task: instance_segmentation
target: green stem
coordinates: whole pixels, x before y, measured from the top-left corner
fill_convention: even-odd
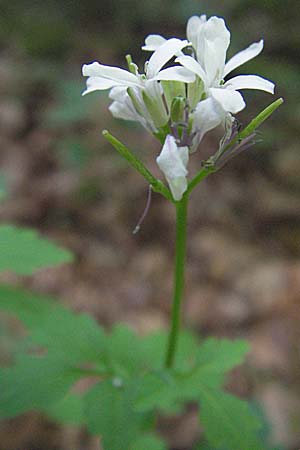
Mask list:
[[[203,167],[193,179],[189,182],[187,192],[186,190],[186,194],[188,194],[205,178],[212,173],[213,173],[216,171],[214,167]]]
[[[113,147],[117,150],[119,154],[127,160],[132,167],[144,177],[151,186],[153,191],[159,193],[169,200],[173,202],[172,196],[168,188],[159,180],[155,178],[152,174],[143,164],[126,146],[113,136],[105,129],[102,133],[106,140],[111,143]]]
[[[175,204],[176,206],[176,251],[175,262],[174,285],[171,326],[169,337],[165,364],[167,368],[171,368],[174,364],[174,360],[177,348],[178,338],[180,326],[181,306],[184,287],[184,283],[186,248],[187,215],[188,203],[188,196],[186,193],[181,200]]]

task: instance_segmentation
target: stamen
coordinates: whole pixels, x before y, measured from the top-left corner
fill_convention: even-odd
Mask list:
[[[148,193],[146,205],[141,217],[140,218],[132,233],[136,235],[139,231],[144,220],[145,219],[150,208],[152,196],[152,186],[150,185],[149,184]]]

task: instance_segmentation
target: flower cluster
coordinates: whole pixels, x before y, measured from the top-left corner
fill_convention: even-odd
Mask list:
[[[235,69],[258,55],[263,50],[263,40],[253,44],[238,53],[226,62],[226,55],[230,42],[230,33],[222,18],[214,17],[208,18],[204,15],[191,17],[187,24],[187,41],[175,38],[167,39],[159,35],[148,36],[142,49],[153,54],[146,63],[144,73],[139,73],[139,68],[132,62],[131,57],[127,55],[128,71],[94,62],[83,66],[83,75],[88,77],[85,94],[93,91],[110,89],[110,97],[113,101],[109,108],[115,117],[139,122],[159,139],[163,145],[162,151],[157,158],[158,165],[166,177],[173,196],[176,201],[181,199],[187,188],[187,182],[189,154],[196,150],[205,133],[220,125],[226,126],[226,136],[234,134],[230,127],[236,127],[236,119],[232,116],[246,107],[245,102],[239,90],[255,89],[274,94],[274,83],[256,75],[239,75],[227,80],[227,76]],[[164,67],[171,62],[171,67]]]

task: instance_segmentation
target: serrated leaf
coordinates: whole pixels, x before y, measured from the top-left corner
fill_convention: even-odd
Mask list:
[[[49,418],[54,420],[59,423],[69,425],[82,425],[86,423],[86,419],[84,415],[83,401],[82,396],[77,395],[68,393],[65,397],[58,402],[53,404],[47,405],[43,408],[43,412],[45,412]]]
[[[175,376],[168,371],[162,371],[158,372],[148,373],[143,376],[137,377],[134,381],[135,388],[134,395],[134,406],[137,411],[150,411],[154,409],[158,409],[164,413],[173,414],[180,412],[179,399],[182,399],[183,394],[180,386]]]
[[[122,375],[127,375],[134,374],[142,366],[144,362],[142,345],[141,341],[133,330],[124,325],[116,325],[113,329],[108,339],[107,356],[113,371]]]
[[[263,450],[264,446],[258,437],[258,434],[261,424],[257,417],[250,408],[247,402],[224,392],[207,388],[207,386],[203,386],[200,395],[200,421],[204,428],[205,435],[210,444],[217,449],[227,448],[231,450]]]
[[[106,337],[101,329],[91,317],[83,314],[76,315],[67,310],[63,310],[59,308],[52,311],[50,315],[41,320],[39,327],[35,329],[31,336],[32,341],[48,349],[48,353],[54,354],[58,357],[62,357],[68,363],[75,363],[88,362],[101,363],[101,357],[104,353],[106,345]]]
[[[52,311],[56,306],[56,301],[45,296],[36,295],[26,291],[5,285],[0,285],[0,310],[5,311],[14,315],[26,325],[29,330],[33,330],[40,325],[40,320]]]
[[[128,389],[127,385],[122,383],[124,381],[118,378],[104,381],[94,386],[85,397],[85,409],[87,417],[88,429],[92,434],[101,436],[101,440],[104,450],[129,450],[130,446],[145,428],[149,420],[148,417],[133,410],[131,389]]]
[[[35,230],[21,228],[9,225],[2,225],[0,228],[0,271],[11,271],[18,274],[25,275],[29,275],[39,269],[58,265],[72,261],[72,254],[68,251],[63,249],[46,239],[39,236]]]
[[[231,369],[242,362],[249,349],[249,344],[247,341],[239,339],[234,340],[224,339],[209,338],[204,340],[198,348],[197,355],[197,362],[199,365],[209,367],[210,370],[222,371],[223,372]]]
[[[76,314],[60,305],[54,300],[47,297],[39,296],[33,294],[25,291],[7,286],[0,286],[0,309],[11,313],[17,316],[31,332],[30,339],[31,341],[48,350],[48,354],[52,354],[70,364],[85,362],[92,362],[101,363],[101,356],[104,352],[106,345],[106,337],[101,327],[97,325],[93,318],[83,314]]]
[[[177,359],[181,364],[177,367],[169,371],[165,370],[160,370],[148,373],[136,380],[135,405],[140,410],[146,410],[157,409],[167,412],[177,412],[186,401],[190,401],[198,397],[204,386],[216,389],[218,389],[223,385],[226,373],[231,369],[242,362],[245,355],[248,350],[248,344],[244,341],[239,340],[235,341],[214,339],[210,338],[204,341],[198,348],[193,337],[188,335],[183,340],[181,346],[181,356]],[[188,347],[190,341],[190,354]]]
[[[131,446],[130,450],[167,450],[167,447],[165,443],[159,438],[155,435],[153,434],[148,434],[137,439],[137,441]]]
[[[56,360],[55,358],[30,356],[20,356],[13,367],[0,370],[0,417],[13,417],[22,413],[28,410],[41,409],[45,406],[56,402],[63,398],[68,390],[80,376],[69,367],[63,364],[61,360]]]

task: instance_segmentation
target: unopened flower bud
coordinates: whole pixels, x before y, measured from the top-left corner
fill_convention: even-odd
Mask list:
[[[171,106],[171,110],[170,114],[172,123],[176,124],[178,123],[182,123],[184,120],[184,112],[186,105],[186,100],[183,96],[178,96],[174,98],[173,99]]]
[[[174,98],[175,97],[180,96],[185,97],[186,95],[186,87],[185,83],[178,81],[163,81],[161,82],[163,89],[163,91],[167,105],[169,109],[170,110],[172,102]]]

